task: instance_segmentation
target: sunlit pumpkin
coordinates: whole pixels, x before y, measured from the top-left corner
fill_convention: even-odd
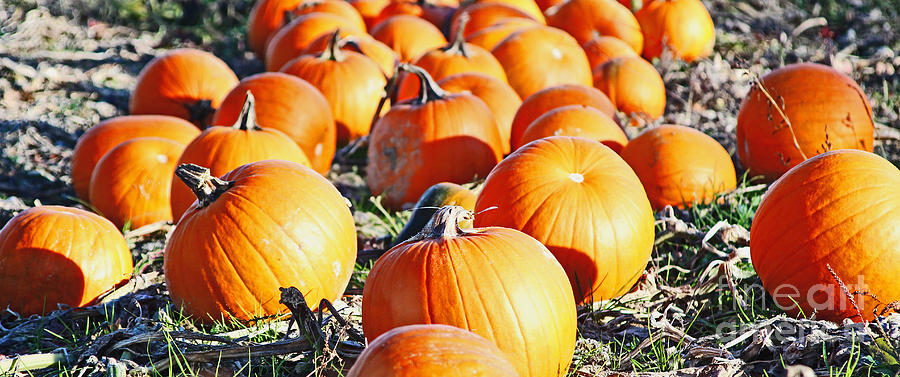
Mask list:
[[[548,25],[560,28],[568,32],[582,45],[597,35],[616,37],[626,42],[637,54],[642,51],[644,41],[640,25],[630,10],[623,6],[615,0],[566,0],[546,10],[547,21]]]
[[[352,22],[354,28],[364,32],[368,29],[363,18],[357,10],[349,3],[343,0],[306,0],[292,10],[293,16],[301,16],[307,14],[319,12],[322,13],[331,13],[343,17]]]
[[[665,49],[671,51],[675,58],[679,58],[689,62],[709,56],[712,52],[715,41],[715,28],[712,19],[703,3],[699,0],[650,0],[635,14],[644,36],[644,42],[642,55],[649,59],[660,56]]]
[[[339,49],[347,51],[353,51],[365,55],[374,61],[379,67],[384,75],[388,77],[393,74],[394,68],[399,58],[397,54],[388,46],[364,33],[347,33],[351,35],[345,35],[341,32],[341,37],[338,43]],[[323,34],[312,42],[302,54],[310,54],[319,55],[327,48],[332,38],[332,34]]]
[[[522,101],[516,92],[507,84],[491,77],[477,73],[461,73],[449,76],[439,81],[438,85],[448,92],[455,93],[467,92],[481,99],[490,109],[494,115],[503,145],[503,154],[509,154],[510,136],[513,119]]]
[[[467,42],[481,47],[487,50],[492,50],[498,44],[504,40],[510,35],[518,31],[528,28],[540,26],[540,24],[532,20],[523,18],[505,18],[490,26],[470,34],[466,38]]]
[[[503,3],[493,2],[485,2],[481,3],[473,3],[461,8],[455,13],[450,21],[450,35],[454,35],[460,32],[461,17],[463,14],[467,15],[466,23],[463,34],[466,38],[489,27],[510,19],[529,21],[535,24],[544,25],[543,20],[539,21],[527,13],[517,8]]]
[[[331,13],[316,12],[300,16],[274,34],[270,40],[266,50],[266,71],[278,71],[289,61],[295,58],[308,48],[314,40],[324,34],[330,34],[337,29],[341,30],[342,35],[365,32],[360,30],[353,20]]]
[[[376,22],[381,10],[390,4],[391,0],[347,0],[360,14],[366,22],[367,29],[371,30],[377,22]]]
[[[396,15],[388,18],[373,27],[371,31],[372,37],[382,42],[393,49],[398,55],[401,62],[410,62],[426,52],[444,45],[448,42],[439,29],[430,23],[417,17],[408,15]]]
[[[580,85],[559,85],[542,90],[526,98],[516,112],[512,124],[510,142],[514,145],[520,146],[526,144],[521,141],[524,132],[532,122],[545,113],[556,108],[569,105],[583,105],[596,108],[611,118],[615,116],[617,110],[603,92],[590,86]]]
[[[595,36],[582,45],[590,63],[592,69],[614,58],[626,56],[637,56],[637,53],[625,42],[615,37],[607,36]]]
[[[304,0],[259,0],[254,5],[248,18],[247,33],[247,41],[249,46],[260,59],[264,59],[266,55],[266,50],[267,44],[271,36],[281,28],[285,23],[285,16],[290,11],[298,7]]]
[[[400,15],[409,15],[424,19],[432,24],[439,29],[443,30],[449,18],[456,9],[450,6],[436,3],[428,0],[396,0],[390,2],[387,6],[383,8],[375,20],[373,26],[393,16]]]
[[[618,124],[606,114],[593,107],[582,105],[567,105],[550,110],[533,121],[525,130],[520,141],[521,145],[512,145],[512,150],[516,150],[523,145],[535,140],[551,136],[577,136],[599,141],[619,153],[628,142],[627,136]]]
[[[644,121],[652,121],[661,117],[665,109],[666,95],[664,83],[660,75],[650,63],[638,56],[628,56],[612,59],[594,68],[594,86],[604,92],[618,110],[636,119]],[[639,125],[639,123],[632,123],[632,125]]]

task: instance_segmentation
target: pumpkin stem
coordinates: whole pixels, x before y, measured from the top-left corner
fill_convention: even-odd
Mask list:
[[[249,90],[246,93],[246,98],[238,119],[232,127],[237,130],[250,131],[258,131],[263,129],[256,123],[255,98]]]
[[[341,49],[340,38],[340,29],[338,28],[333,32],[325,49],[319,57],[319,59],[324,60],[329,60],[339,62],[345,61],[345,55]]]
[[[414,74],[419,78],[420,90],[417,98],[412,101],[413,104],[421,105],[431,101],[443,99],[451,94],[445,91],[444,91],[424,69],[414,65],[404,63],[399,66],[399,70]]]
[[[190,121],[202,129],[206,128],[207,124],[203,124],[206,120],[214,111],[211,100],[207,99],[202,99],[191,103],[184,103],[183,106],[187,109],[189,116],[189,121]]]
[[[444,206],[436,212],[422,230],[415,236],[409,239],[412,241],[419,241],[425,239],[449,238],[458,236],[467,233],[460,226],[460,222],[473,219],[473,213],[460,206]]]
[[[470,19],[468,12],[463,12],[458,18],[458,26],[452,41],[446,46],[441,49],[442,51],[450,54],[461,55],[467,58],[469,57],[464,34],[465,29]]]
[[[199,208],[205,207],[213,202],[233,185],[233,182],[225,181],[211,175],[210,169],[193,164],[182,164],[176,168],[175,173],[194,193],[197,197],[199,202]]]

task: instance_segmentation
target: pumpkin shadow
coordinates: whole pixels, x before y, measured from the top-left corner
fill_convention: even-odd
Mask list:
[[[39,248],[20,248],[4,251],[0,256],[0,292],[5,292],[0,300],[0,306],[4,307],[8,305],[11,310],[23,315],[44,314],[57,310],[59,303],[75,307],[81,305],[85,290],[85,277],[81,267],[67,257],[57,252]]]
[[[590,303],[591,299],[592,288],[598,279],[602,280],[605,276],[600,277],[596,263],[591,256],[582,251],[573,248],[553,246],[548,245],[548,248],[562,265],[566,272],[573,290],[573,295],[577,304],[582,304],[583,302]]]

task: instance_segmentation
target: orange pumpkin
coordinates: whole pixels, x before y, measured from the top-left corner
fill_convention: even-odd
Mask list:
[[[564,84],[574,84],[591,85],[590,65],[584,52],[576,41],[564,32],[552,27],[541,26],[517,31],[495,46],[492,52],[505,70],[510,84],[522,98],[526,98],[532,94],[548,87]]]
[[[641,275],[650,257],[654,242],[654,217],[650,204],[638,178],[629,166],[612,150],[598,142],[578,137],[554,136],[535,141],[518,149],[500,163],[488,176],[476,203],[475,227],[500,226],[516,229],[530,235],[548,247],[564,267],[574,290],[576,302],[584,304],[614,298],[628,292]],[[494,206],[498,208],[488,211],[484,210]]]
[[[247,39],[250,47],[258,57],[262,59],[266,56],[266,49],[267,43],[272,35],[280,29],[285,23],[285,14],[296,8],[305,0],[258,0],[252,9],[248,18],[247,33]]]
[[[665,125],[645,131],[626,145],[621,156],[632,168],[641,180],[651,204],[656,211],[668,205],[682,208],[697,202],[707,203],[715,199],[718,194],[734,189],[737,183],[734,165],[729,154],[715,139],[693,128],[676,125]]]
[[[447,5],[437,4],[427,0],[396,0],[388,4],[380,13],[373,23],[375,25],[391,17],[398,15],[409,15],[424,19],[442,31],[447,21],[455,10],[455,8]]]
[[[349,372],[348,377],[448,376],[453,375],[460,375],[476,377],[515,377],[519,375],[497,346],[477,334],[452,326],[432,324],[401,326],[383,334],[370,343],[356,361]]]
[[[628,142],[627,137],[621,127],[606,114],[593,107],[582,105],[568,105],[553,109],[540,116],[527,127],[522,136],[521,145],[512,145],[512,150],[516,150],[523,145],[535,140],[551,136],[577,136],[599,141],[619,154]]]
[[[364,33],[351,20],[335,14],[316,12],[301,16],[282,28],[271,38],[267,48],[265,63],[267,71],[278,71],[289,61],[304,52],[315,39],[324,34],[329,34],[336,29],[341,30],[342,35],[348,35],[354,33]]]
[[[413,64],[427,71],[434,80],[440,80],[451,75],[459,73],[481,73],[506,83],[507,79],[503,68],[494,56],[488,51],[478,46],[466,43],[462,35],[469,17],[463,15],[463,24],[449,44],[440,48],[431,50],[415,59]],[[400,77],[397,97],[398,101],[413,98],[419,91],[418,79],[411,75],[407,74]]]
[[[511,127],[514,116],[522,101],[515,91],[507,84],[496,79],[479,73],[460,73],[446,77],[438,82],[439,86],[451,93],[460,93],[467,92],[481,99],[490,109],[494,115],[500,135],[504,155],[509,153]]]
[[[219,179],[209,175],[209,170],[195,165],[181,165],[175,173],[191,187],[198,199],[185,213],[167,242],[164,257],[164,274],[172,301],[195,319],[208,323],[231,318],[246,320],[261,316],[282,313],[286,308],[279,303],[279,287],[294,286],[302,292],[308,305],[315,309],[322,298],[334,301],[340,298],[351,276],[355,263],[357,242],[353,218],[345,201],[333,185],[311,169],[293,162],[277,160],[267,160],[240,166]]]
[[[277,159],[295,162],[307,166],[311,164],[302,149],[285,134],[275,129],[262,129],[256,122],[255,105],[253,95],[249,91],[239,119],[231,127],[217,126],[208,128],[185,147],[176,165],[190,163],[208,167],[213,176],[220,176],[244,164],[270,159]],[[177,221],[197,198],[183,182],[175,181],[171,187],[170,203],[174,220]]]
[[[391,0],[347,0],[360,14],[366,22],[367,29],[371,30],[377,23],[377,19],[380,13],[386,6],[390,4]]]
[[[375,62],[386,77],[390,77],[393,73],[395,65],[399,59],[398,55],[388,46],[364,33],[360,33],[351,35],[344,35],[341,32],[341,37],[338,45],[341,50],[352,51],[365,55]],[[317,55],[325,51],[332,38],[332,34],[324,34],[314,40],[310,45],[303,53]]]
[[[481,47],[487,50],[491,50],[498,44],[504,40],[510,35],[518,31],[528,28],[539,26],[539,24],[529,19],[519,18],[507,18],[501,20],[494,24],[479,31],[472,33],[465,38],[467,42]]]
[[[341,0],[306,0],[292,11],[293,15],[300,16],[307,14],[319,12],[324,13],[329,13],[343,17],[352,22],[354,29],[365,32],[367,29],[364,19],[356,9],[348,2]]]
[[[0,231],[0,306],[10,309],[22,315],[43,314],[56,310],[58,303],[75,307],[85,306],[93,302],[104,293],[129,280],[133,272],[131,253],[123,237],[112,223],[98,215],[75,208],[56,206],[39,206],[23,211],[10,220]]]
[[[405,203],[413,204],[425,190],[438,182],[467,183],[479,176],[484,177],[501,158],[503,149],[494,116],[484,102],[470,94],[460,93],[452,94],[445,91],[423,70],[415,66],[403,65],[400,69],[415,74],[421,81],[422,89],[417,98],[394,106],[376,122],[369,141],[367,174],[369,187],[374,195],[382,195],[384,206],[399,210]]]
[[[466,24],[464,28],[463,35],[467,38],[476,33],[501,22],[512,19],[531,21],[533,24],[540,25],[544,24],[543,20],[539,21],[532,16],[518,8],[503,3],[491,2],[486,2],[482,3],[474,3],[461,8],[455,13],[450,21],[450,30],[451,36],[459,33],[460,26],[461,21],[460,17],[464,14],[468,16]]]
[[[268,72],[247,77],[229,93],[213,120],[214,124],[233,124],[237,122],[248,91],[256,98],[257,120],[261,127],[276,129],[284,133],[296,142],[306,154],[311,163],[312,168],[322,174],[326,174],[330,169],[336,146],[336,126],[327,100],[316,88],[307,82],[294,76],[277,72]]]
[[[618,2],[634,13],[641,9],[643,5],[644,1],[645,0],[618,0]]]
[[[633,56],[637,56],[637,53],[625,42],[615,37],[607,36],[595,36],[587,42],[583,44],[583,48],[593,69],[608,61],[618,57]]]
[[[794,316],[814,317],[839,323],[848,318],[854,321],[870,320],[889,303],[900,300],[900,286],[895,282],[900,273],[900,251],[896,246],[900,241],[900,233],[896,229],[897,214],[900,209],[900,171],[888,161],[872,153],[854,150],[838,150],[815,156],[788,171],[767,190],[752,222],[750,248],[753,265],[767,291],[771,294],[778,306]],[[840,281],[844,284],[859,308],[859,313],[848,298],[840,284],[828,270],[829,266]]]
[[[107,152],[119,144],[132,138],[149,136],[167,138],[179,143],[186,145],[201,132],[190,123],[182,119],[169,116],[147,115],[135,115],[118,117],[108,119],[87,130],[84,134],[80,136],[74,150],[71,161],[71,169],[72,183],[77,196],[85,201],[89,200],[90,178],[96,164]]]
[[[665,110],[666,96],[664,83],[660,75],[650,63],[638,56],[627,56],[613,59],[602,64],[594,70],[594,86],[604,92],[615,105],[618,110],[630,116],[650,121],[660,118]],[[637,125],[641,123],[631,123]]]
[[[104,155],[97,164],[92,174],[90,189],[90,203],[104,216],[114,223],[117,227],[122,228],[129,223],[132,230],[149,224],[161,221],[169,221],[173,219],[171,208],[169,203],[172,179],[176,161],[186,146],[167,139],[155,137],[140,137],[121,143]]]
[[[349,51],[345,52],[338,47],[339,35],[335,31],[327,48],[318,56],[304,55],[289,62],[282,68],[282,72],[293,75],[305,80],[317,88],[328,101],[337,126],[337,143],[344,144],[363,136],[368,135],[372,120],[375,115],[387,81],[379,66],[372,60],[361,54]]]
[[[712,52],[715,41],[715,28],[712,19],[703,3],[699,0],[650,0],[635,14],[644,36],[644,42],[642,55],[649,59],[660,56],[664,49],[671,51],[675,57],[689,62],[709,56]]]
[[[534,239],[514,229],[492,227],[464,230],[459,227],[460,220],[472,219],[472,213],[455,205],[441,208],[419,235],[391,249],[377,261],[367,278],[363,294],[362,313],[363,329],[367,339],[375,339],[392,329],[410,324],[445,324],[469,330],[495,343],[522,376],[565,376],[573,354],[576,335],[576,308],[564,271],[546,248]]]
[[[487,3],[498,3],[513,7],[522,11],[529,15],[532,18],[542,24],[545,24],[545,18],[543,13],[534,0],[472,0],[466,3],[466,7],[478,4]]]
[[[439,29],[430,23],[417,17],[408,15],[397,15],[384,20],[372,28],[371,33],[372,37],[382,42],[393,49],[398,55],[401,62],[410,62],[426,52],[444,45],[448,42]]]
[[[584,44],[596,35],[616,37],[626,42],[637,53],[641,53],[643,46],[643,37],[641,27],[635,17],[629,9],[623,6],[615,0],[566,0],[546,10],[548,25],[560,28],[571,34],[580,44]]]
[[[611,118],[615,116],[616,110],[614,106],[602,91],[592,87],[581,85],[561,85],[542,90],[525,99],[515,114],[512,124],[510,141],[512,145],[520,146],[525,144],[521,139],[528,126],[539,117],[549,111],[562,106],[579,104],[596,108]]]
[[[544,12],[551,7],[563,1],[564,0],[536,0],[536,2],[540,9]]]
[[[225,62],[208,52],[192,49],[175,49],[154,58],[142,69],[138,77],[136,86],[131,95],[129,107],[131,114],[136,115],[146,114],[169,115],[188,120],[203,129],[208,124],[213,113],[219,107],[226,94],[238,82],[238,78]]]
[[[753,87],[743,101],[737,118],[737,151],[743,166],[754,175],[761,175],[770,181],[776,179],[790,168],[815,155],[837,149],[858,149],[873,152],[874,126],[871,107],[866,95],[855,82],[832,68],[820,64],[803,63],[789,65],[773,71],[759,81],[765,92],[758,86]]]

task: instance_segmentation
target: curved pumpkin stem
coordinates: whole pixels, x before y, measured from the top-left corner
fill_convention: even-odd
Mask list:
[[[417,98],[411,102],[415,104],[421,105],[431,101],[444,99],[451,94],[442,89],[424,69],[414,65],[403,63],[398,68],[399,70],[414,74],[419,78],[420,90]]]
[[[182,164],[176,168],[175,173],[194,193],[197,197],[199,202],[199,208],[205,207],[215,201],[219,196],[232,187],[233,182],[225,181],[211,175],[210,169],[193,164]]]
[[[250,131],[258,131],[263,129],[256,123],[255,98],[249,90],[246,93],[246,98],[239,116],[237,120],[232,127],[237,130]]]
[[[441,49],[443,52],[451,54],[460,55],[467,58],[469,57],[466,47],[466,43],[464,33],[466,27],[470,19],[468,12],[464,12],[457,18],[458,22],[458,26],[452,41],[446,46]]]
[[[189,116],[189,121],[200,127],[201,129],[207,127],[207,125],[202,123],[216,110],[212,106],[211,100],[207,99],[202,99],[191,103],[184,103],[183,106],[187,109]]]
[[[319,59],[324,60],[329,60],[333,61],[340,62],[344,61],[346,57],[341,49],[342,45],[340,43],[340,29],[336,28],[332,34],[326,47],[323,51],[319,57]]]
[[[460,227],[460,222],[473,219],[473,213],[460,206],[444,206],[436,212],[425,226],[422,231],[410,239],[410,241],[418,241],[426,239],[450,238],[468,233]]]

